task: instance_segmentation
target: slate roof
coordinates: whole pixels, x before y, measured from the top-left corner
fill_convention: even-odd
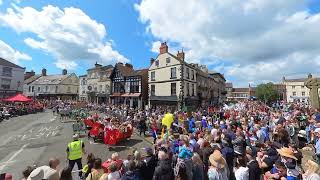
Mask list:
[[[304,82],[308,79],[306,78],[298,78],[296,79],[286,79],[283,81],[288,82]]]
[[[141,70],[136,70],[129,74],[128,76],[140,76],[138,75],[142,76],[148,73],[148,69],[139,69]]]
[[[34,84],[41,85],[47,85],[51,84],[52,85],[56,84],[60,84],[63,80],[70,76],[71,75],[49,75],[45,76],[42,76],[36,80],[35,79]]]
[[[13,63],[0,57],[0,65],[10,67],[24,69],[24,68]]]
[[[103,70],[109,69],[114,67],[112,65],[108,65],[106,66],[99,67]],[[97,68],[95,67],[88,69],[87,71],[95,70]]]
[[[233,88],[233,92],[249,92],[249,88]]]
[[[123,77],[124,76],[131,76],[129,75],[135,71],[131,68],[129,67],[128,67],[121,63],[117,63],[115,68],[119,70]]]
[[[27,85],[33,82],[42,76],[40,75],[35,75],[28,78],[29,79],[24,80],[24,84],[28,84]]]

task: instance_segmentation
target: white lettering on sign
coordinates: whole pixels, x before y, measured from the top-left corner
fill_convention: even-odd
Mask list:
[[[62,128],[62,126],[58,125],[56,126],[42,126],[38,128],[34,128],[34,127],[26,131],[25,133],[16,135],[10,137],[10,141],[8,142],[12,142],[27,141],[41,139],[46,139],[52,137],[54,137],[58,135]]]

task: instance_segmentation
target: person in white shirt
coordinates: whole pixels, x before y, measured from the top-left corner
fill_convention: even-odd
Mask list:
[[[236,163],[236,167],[234,169],[235,176],[236,180],[249,180],[249,169],[250,168],[246,167],[246,162],[244,158],[245,157],[240,156],[238,158],[237,156]]]

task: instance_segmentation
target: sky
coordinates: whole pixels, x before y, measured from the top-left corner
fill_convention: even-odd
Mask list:
[[[319,76],[320,62],[320,0],[179,0],[33,0],[0,0],[0,56],[23,67],[28,71],[33,70],[38,73],[46,67],[48,74],[59,74],[64,67],[70,72],[74,72],[78,75],[82,75],[97,62],[104,65],[113,64],[117,62],[127,62],[133,64],[135,69],[148,68],[151,58],[158,57],[160,42],[167,42],[171,53],[175,54],[182,49],[186,52],[186,61],[190,63],[198,63],[207,65],[209,69],[222,73],[236,87],[247,87],[250,83],[252,86],[267,82],[279,82],[284,75],[288,78],[307,77],[308,72]]]

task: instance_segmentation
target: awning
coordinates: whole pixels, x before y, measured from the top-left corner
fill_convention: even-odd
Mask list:
[[[22,94],[16,94],[18,95],[5,99],[4,100],[4,101],[11,102],[29,102],[33,100],[27,97]]]
[[[178,100],[177,96],[150,96],[150,100],[153,101],[178,101]]]
[[[121,95],[121,93],[113,93],[113,94],[109,96],[113,97],[120,97]]]
[[[121,97],[140,97],[141,93],[124,93],[126,94],[122,94]]]

